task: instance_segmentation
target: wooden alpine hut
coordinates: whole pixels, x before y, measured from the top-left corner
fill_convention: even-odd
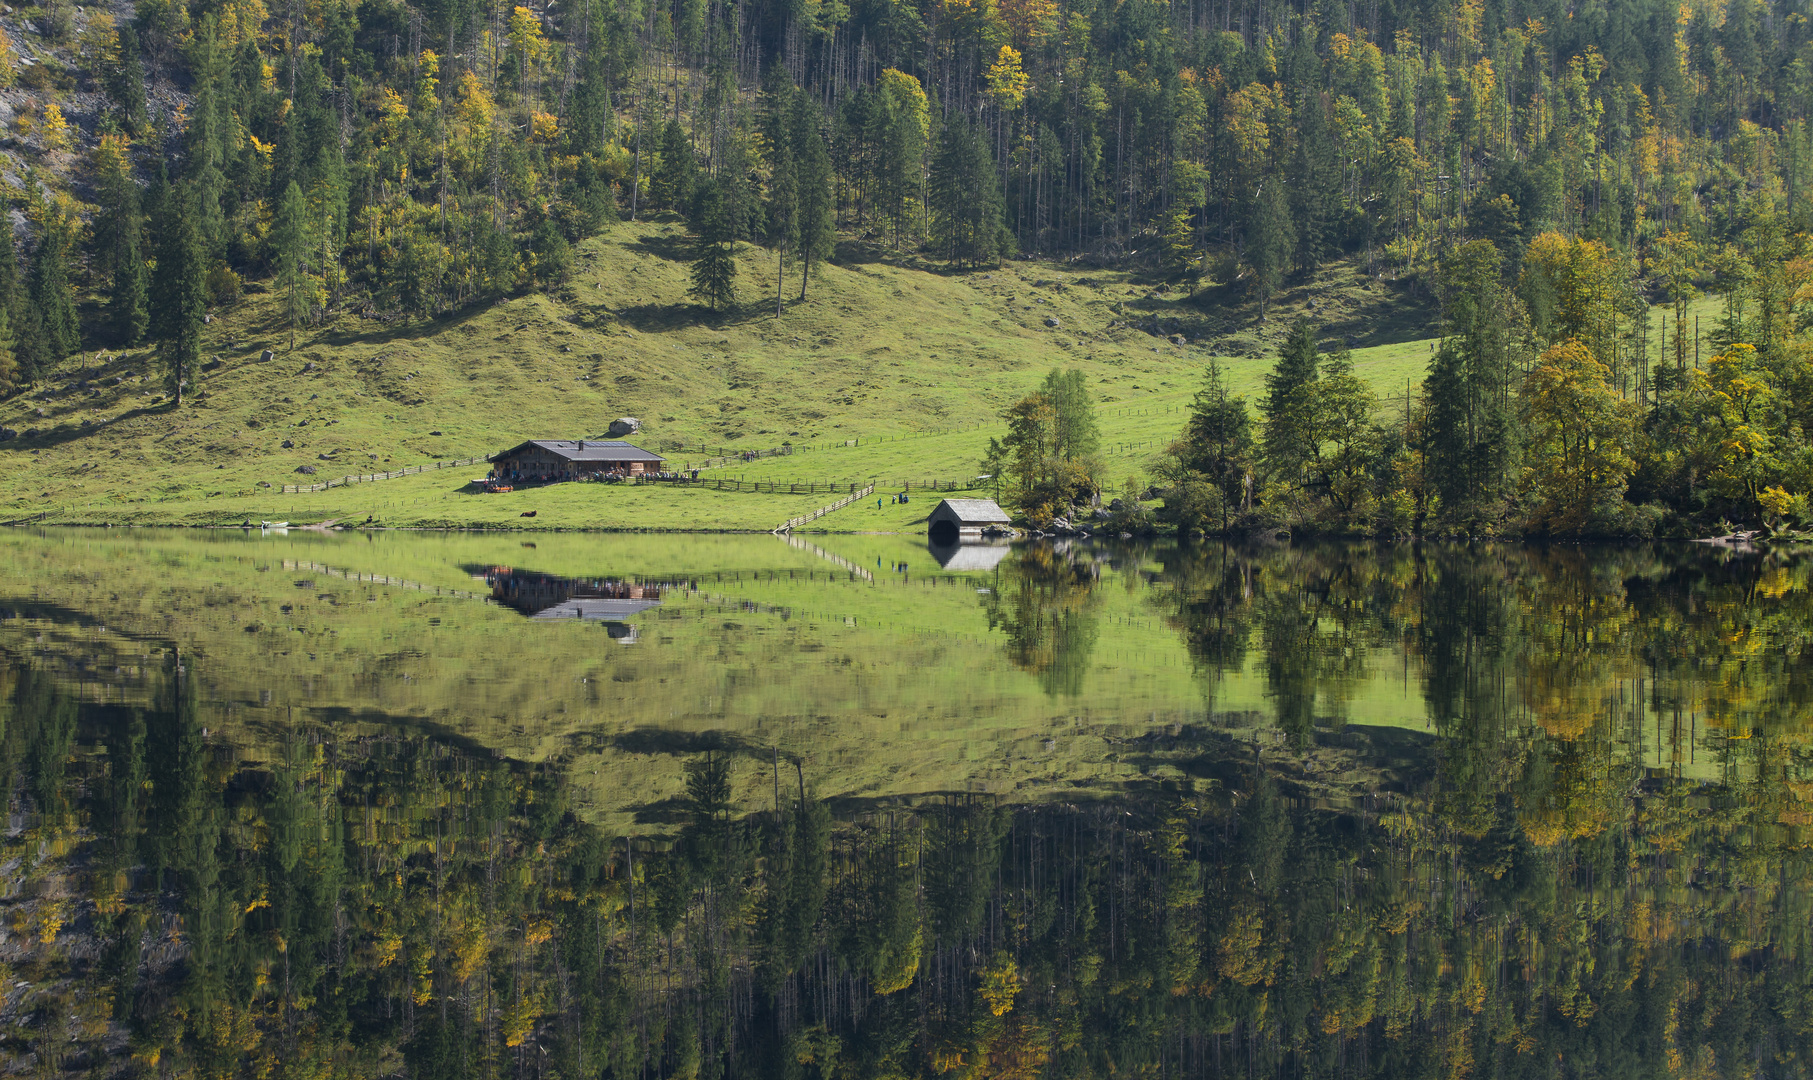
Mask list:
[[[516,482],[572,480],[598,474],[629,476],[655,472],[664,459],[659,455],[622,441],[606,440],[529,440],[492,457],[493,475]]]

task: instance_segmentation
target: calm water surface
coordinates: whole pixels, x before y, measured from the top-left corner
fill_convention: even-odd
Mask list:
[[[1305,1077],[1789,1077],[1813,1071],[1813,579],[1813,558],[1687,548],[1063,546],[933,550],[907,537],[417,536],[9,530],[0,537],[0,767],[10,784],[0,917],[0,1069],[37,1076],[664,1078]]]

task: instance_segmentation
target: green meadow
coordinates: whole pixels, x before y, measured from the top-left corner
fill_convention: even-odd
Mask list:
[[[847,243],[803,302],[790,303],[780,318],[752,290],[773,269],[760,249],[743,250],[739,270],[750,291],[738,313],[715,317],[688,303],[684,230],[672,220],[624,224],[580,246],[577,276],[558,294],[526,296],[432,321],[388,323],[343,316],[288,345],[271,297],[255,289],[205,328],[209,365],[179,409],[169,402],[148,350],[72,358],[34,391],[0,404],[0,424],[21,434],[0,444],[13,483],[0,499],[0,520],[74,524],[219,526],[266,520],[448,529],[763,531],[834,501],[821,487],[876,484],[879,496],[974,483],[987,440],[1005,433],[999,413],[1056,367],[1084,370],[1097,394],[1106,488],[1142,482],[1181,428],[1210,360],[1221,364],[1234,391],[1256,400],[1284,329],[1299,315],[1317,320],[1335,340],[1354,339],[1353,361],[1391,416],[1420,381],[1434,347],[1429,320],[1404,308],[1412,301],[1360,276],[1328,274],[1290,289],[1261,328],[1216,334],[1215,296],[1190,301],[1129,273],[1031,261],[960,275]],[[791,446],[792,454],[705,467],[703,477],[743,480],[745,491],[574,484],[485,496],[468,485],[486,466],[445,467],[537,437],[599,437],[618,416],[642,421],[638,442],[667,454],[674,469],[708,466],[720,453]],[[916,500],[900,510],[853,507],[810,526],[828,532],[911,528],[929,507]],[[422,474],[295,494],[281,488],[426,465]],[[1717,317],[1718,300],[1702,299],[1693,309],[1706,321]],[[1652,318],[1653,349],[1660,353],[1660,310]]]

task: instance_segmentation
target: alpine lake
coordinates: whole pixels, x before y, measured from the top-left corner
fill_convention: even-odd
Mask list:
[[[370,533],[0,530],[0,760],[10,796],[0,858],[0,1072],[28,1076],[665,1078],[1798,1077],[1813,1064],[1813,553],[1695,546],[1031,543],[934,549],[916,537]]]

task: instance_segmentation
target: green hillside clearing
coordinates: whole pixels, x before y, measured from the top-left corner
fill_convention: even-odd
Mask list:
[[[758,247],[742,252],[743,311],[720,320],[687,303],[686,234],[673,221],[622,224],[579,248],[579,273],[558,295],[530,295],[428,323],[394,324],[343,317],[287,350],[272,298],[256,291],[207,327],[208,354],[218,360],[178,411],[168,405],[149,350],[71,360],[36,391],[0,405],[0,424],[25,434],[0,449],[16,482],[0,503],[0,518],[70,523],[214,525],[276,519],[425,527],[762,530],[836,500],[822,489],[789,493],[789,485],[877,485],[877,495],[973,481],[987,438],[1003,433],[998,413],[1056,366],[1081,368],[1098,390],[1106,485],[1118,492],[1129,478],[1142,478],[1179,430],[1211,352],[1171,329],[1203,330],[1204,301],[1161,291],[1126,273],[1031,262],[957,276],[900,264],[853,244],[780,319],[754,289],[769,286],[772,262]],[[296,495],[281,486],[481,456],[531,437],[597,436],[623,415],[643,421],[639,442],[669,451],[676,468],[702,464],[699,448],[765,449],[791,443],[794,454],[709,469],[704,475],[781,485],[779,493],[582,484],[482,496],[466,486],[483,464]],[[1272,340],[1295,318],[1391,312],[1389,287],[1351,274],[1293,290],[1239,355],[1220,357],[1234,390],[1255,397],[1271,364]],[[1418,338],[1355,348],[1356,365],[1392,413],[1421,377],[1434,342]],[[917,500],[908,507],[854,507],[813,526],[851,532],[908,527],[931,508]],[[1402,312],[1389,325],[1423,326]]]

